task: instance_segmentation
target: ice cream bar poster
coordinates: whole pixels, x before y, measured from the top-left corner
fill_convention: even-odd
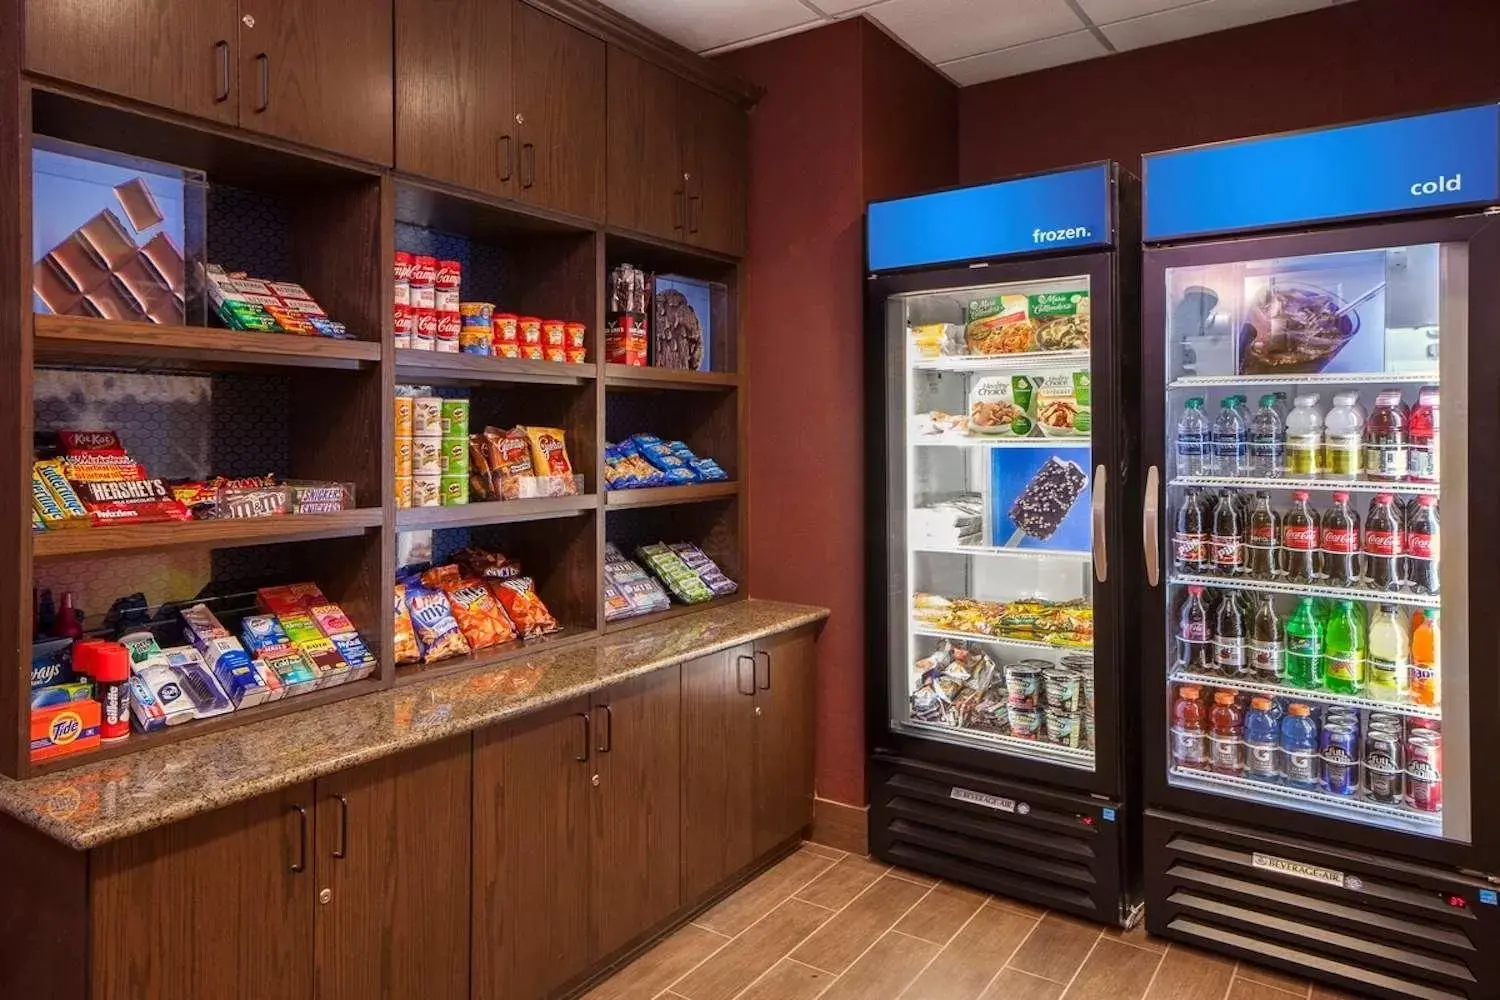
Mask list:
[[[990,450],[990,544],[998,547],[1085,552],[1091,549],[1090,491],[1089,478],[1090,446],[1082,441],[1076,448],[1058,444],[1048,448],[1026,447],[995,447]]]

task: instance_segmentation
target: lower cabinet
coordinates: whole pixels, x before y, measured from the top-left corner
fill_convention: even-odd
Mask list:
[[[813,817],[816,681],[816,655],[813,632],[807,630],[776,635],[754,643],[756,720],[754,854],[758,856],[809,828]]]

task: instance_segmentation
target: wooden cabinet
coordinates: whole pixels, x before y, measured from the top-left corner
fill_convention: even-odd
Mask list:
[[[239,122],[241,127],[372,162],[389,165],[393,158],[393,37],[391,0],[240,0],[241,24],[239,35]]]
[[[469,956],[471,824],[470,739],[466,735],[389,757],[317,781],[315,878],[319,894],[315,926],[316,990],[317,1000],[363,1000],[370,997],[422,997],[426,1000],[467,1000],[469,993]]]
[[[701,88],[685,84],[682,88],[682,118],[685,137],[683,167],[687,187],[686,242],[735,256],[744,252],[746,237],[746,186],[748,155],[748,122],[745,114],[729,101]]]
[[[552,16],[522,3],[514,11],[514,98],[519,146],[518,164],[519,197],[527,202],[591,219],[602,219],[605,213],[606,43]]]
[[[746,645],[682,663],[682,898],[696,899],[747,865],[754,859],[755,732],[756,734],[753,647]]]
[[[500,196],[514,195],[518,146],[512,108],[512,0],[395,0],[395,165],[400,170]]]
[[[239,26],[237,0],[109,0],[34,0],[25,4],[26,70],[189,114],[230,124],[237,120],[235,45]]]
[[[812,823],[814,784],[814,739],[816,687],[816,655],[813,632],[804,629],[756,641],[754,650],[756,719],[754,852],[757,856],[805,830]]]
[[[312,785],[299,785],[97,848],[90,856],[90,940],[73,943],[91,954],[91,996],[96,1000],[201,1000],[208,997],[310,998],[313,994],[313,949],[315,894]]]
[[[593,958],[590,929],[589,814],[593,757],[588,698],[582,697],[481,732],[474,736],[473,997],[477,1000],[530,1000],[543,996],[583,971]]]
[[[683,141],[678,90],[686,86],[677,76],[618,47],[609,46],[608,57],[607,219],[610,225],[685,242],[686,191],[681,160]]]
[[[594,940],[597,955],[606,956],[677,911],[680,903],[679,864],[681,810],[680,673],[674,666],[616,684],[597,695],[590,713],[594,729],[595,772],[599,777],[592,800],[592,845]]]

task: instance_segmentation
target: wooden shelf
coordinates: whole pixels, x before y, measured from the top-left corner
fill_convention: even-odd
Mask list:
[[[746,596],[743,589],[733,594],[712,599],[710,601],[687,605],[674,604],[671,608],[663,611],[606,623],[604,630],[606,634],[610,634],[664,621],[744,600]]]
[[[606,364],[605,369],[606,388],[623,390],[646,391],[679,390],[716,392],[732,390],[739,386],[740,378],[738,373],[689,371],[615,364]]]
[[[587,384],[597,379],[597,366],[591,363],[583,364],[490,357],[409,349],[397,349],[395,353],[397,382],[460,386],[493,383],[529,383],[574,386]]]
[[[224,548],[355,536],[382,525],[383,511],[379,508],[362,508],[329,514],[296,514],[271,517],[71,528],[34,532],[32,536],[32,558],[39,560],[167,550]]]
[[[152,372],[212,372],[275,368],[314,368],[355,371],[377,365],[381,357],[381,344],[369,341],[343,340],[278,333],[245,332],[203,327],[164,326],[150,323],[38,314],[33,318],[35,363],[41,367],[98,367]]]
[[[599,636],[599,629],[573,625],[563,625],[558,631],[542,637],[516,640],[479,652],[426,665],[411,664],[399,666],[396,671],[396,685],[401,686],[460,673],[554,651]]]
[[[583,494],[574,496],[478,502],[452,506],[409,508],[397,510],[396,528],[401,531],[463,527],[577,516],[598,507],[598,494]]]
[[[606,505],[610,508],[638,508],[703,502],[721,499],[738,495],[740,491],[740,483],[733,481],[670,487],[658,487],[620,490],[606,493]]]

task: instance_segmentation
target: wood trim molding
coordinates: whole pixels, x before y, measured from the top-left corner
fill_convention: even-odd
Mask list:
[[[822,798],[815,797],[813,825],[806,838],[811,842],[863,856],[868,854],[868,806],[854,806]]]

